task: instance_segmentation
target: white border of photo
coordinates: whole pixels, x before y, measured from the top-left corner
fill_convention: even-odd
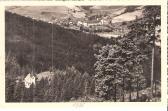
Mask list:
[[[91,0],[79,1],[71,1],[73,0],[68,1],[64,0],[66,1],[0,1],[0,108],[7,111],[11,109],[12,111],[16,109],[17,108],[21,108],[24,110],[29,110],[29,108],[36,110],[36,108],[40,108],[40,110],[47,110],[50,108],[57,108],[57,110],[62,109],[70,111],[79,110],[77,111],[96,110],[103,110],[124,111],[130,111],[137,110],[137,111],[141,110],[164,111],[167,109],[167,60],[167,9],[167,1],[165,0],[110,0],[105,0],[95,1]],[[161,68],[161,102],[64,102],[55,103],[57,102],[50,103],[52,102],[40,103],[5,103],[5,22],[4,24],[5,18],[5,6],[57,6],[61,5],[112,5],[161,5]]]

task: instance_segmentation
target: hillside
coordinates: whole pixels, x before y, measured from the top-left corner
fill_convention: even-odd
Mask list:
[[[128,23],[138,18],[142,17],[143,6],[51,6],[53,7],[41,6],[37,7],[35,6],[29,7],[31,6],[24,6],[20,7],[14,6],[12,7],[6,7],[6,11],[13,13],[19,14],[19,15],[50,23],[53,23],[65,28],[76,30],[80,30],[86,32],[91,32],[103,37],[108,38],[122,36],[128,33],[129,32],[128,28],[121,24],[126,22]],[[105,33],[107,34],[101,34],[103,33],[101,32]]]
[[[6,32],[6,55],[9,51],[14,56],[16,56],[16,58],[21,67],[25,67],[28,66],[31,68],[33,64],[33,66],[36,70],[36,72],[39,72],[47,70],[51,67],[52,53],[52,38],[52,28],[51,24],[41,21],[35,21],[33,27],[33,21],[31,18],[27,18],[19,15],[6,12],[6,26],[5,24]],[[84,33],[80,31],[68,29],[64,29],[58,25],[54,25],[53,28],[53,58],[54,56],[53,63],[55,68],[62,69],[66,68],[68,66],[73,66],[80,70],[80,71],[84,71],[88,72],[92,74],[93,70],[93,65],[95,61],[94,54],[95,53],[97,52],[96,48],[101,46],[106,43],[108,43],[108,40],[104,38],[91,34]],[[35,59],[33,62],[33,58]]]
[[[68,17],[85,18],[86,17],[85,13],[86,14],[89,16],[93,13],[100,13],[100,9],[102,13],[113,12],[122,8],[117,6],[109,7],[106,6],[102,7],[92,6],[88,8],[86,8],[83,6],[54,6],[50,7],[44,6],[40,6],[38,7],[34,6],[28,7],[30,6],[24,6],[20,7],[14,6],[16,7],[12,6],[14,7],[6,7],[6,10],[12,12],[12,13],[16,13],[20,15],[27,16],[34,18],[41,19],[39,18],[43,18],[49,21],[49,20],[53,20],[50,18],[55,17],[57,19],[66,19]],[[85,15],[83,16],[76,16],[74,15],[78,14]],[[92,11],[92,13],[89,12]],[[47,16],[48,15],[50,16]]]
[[[142,11],[144,10],[136,10],[133,12],[128,12],[120,15],[113,18],[112,21],[113,23],[120,22],[125,22],[132,21],[136,19],[136,16],[138,18],[142,18]]]
[[[69,66],[74,66],[79,70],[83,72],[87,72],[91,74],[91,76],[94,71],[94,67],[95,59],[94,54],[97,53],[99,48],[105,44],[110,43],[111,36],[117,38],[119,33],[120,35],[123,30],[127,29],[127,25],[131,19],[131,21],[135,18],[138,13],[140,18],[143,8],[143,6],[128,7],[124,6],[71,6],[65,7],[67,6],[39,7],[32,7],[26,6],[28,7],[7,7],[6,10],[6,53],[11,52],[13,56],[16,56],[16,58],[21,67],[28,67],[36,69],[36,73],[48,70],[51,68],[52,64],[51,60],[52,60],[52,43],[51,39],[52,35],[52,26],[49,19],[52,19],[52,15],[61,19],[67,18],[71,12],[72,14],[75,9],[77,12],[85,14],[85,18],[100,12],[105,13],[112,16],[115,15],[113,18],[120,22],[117,23],[113,23],[112,26],[115,29],[111,32],[104,32],[104,31],[93,33],[86,33],[82,31],[64,27],[62,25],[56,24],[53,27],[53,47],[54,67],[59,69],[63,69]],[[130,16],[129,20],[125,21],[128,23],[123,25],[121,21],[128,19],[126,16]],[[43,17],[47,18],[49,21],[39,20]],[[36,17],[33,27],[33,22],[32,18]],[[149,71],[145,71],[147,76],[149,76],[147,73],[151,70],[147,69]],[[156,58],[158,61],[160,64],[160,59]],[[156,69],[156,73],[161,72]],[[93,12],[89,13],[91,9]],[[49,13],[43,13],[47,11]],[[123,32],[129,32],[127,30]],[[35,48],[35,54],[34,51],[34,46]],[[118,18],[124,19],[122,20]],[[97,26],[94,27],[97,28]]]
[[[85,19],[89,17],[90,16],[98,14],[101,15],[106,16],[110,16],[112,21],[115,17],[124,15],[130,13],[131,13],[132,16],[138,15],[139,17],[141,14],[142,13],[137,13],[137,11],[141,11],[143,10],[143,6],[53,6],[49,7],[45,6],[37,6],[39,7],[33,6],[22,6],[16,7],[18,6],[13,6],[11,7],[6,7],[6,11],[10,11],[10,12],[18,14],[23,16],[27,16],[38,19],[43,19],[43,18],[49,21],[53,19],[51,18],[60,19],[65,19],[69,17],[73,19],[74,18],[78,19],[79,18],[85,18]],[[77,15],[79,16],[76,16]]]
[[[81,21],[85,21],[91,20],[90,22],[92,22],[92,18],[97,19],[102,19],[105,17],[111,17],[107,19],[109,20],[107,21],[111,21],[114,23],[119,22],[123,22],[128,21],[135,20],[136,16],[141,17],[143,8],[143,6],[51,6],[53,7],[41,6],[38,7],[34,6],[24,6],[20,7],[15,6],[11,7],[6,7],[6,10],[12,13],[15,13],[24,16],[48,22],[53,22],[53,21],[57,23],[65,20],[72,19],[70,20],[74,22]],[[94,18],[95,17],[97,18]]]

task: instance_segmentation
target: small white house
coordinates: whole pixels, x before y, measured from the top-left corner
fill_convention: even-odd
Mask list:
[[[84,22],[83,21],[83,26],[86,27],[88,27],[88,23]]]
[[[78,21],[77,24],[77,26],[82,26],[84,24],[80,21]]]
[[[77,24],[78,27],[82,26],[87,27],[88,27],[88,23],[80,21],[78,21]]]
[[[31,74],[30,73],[25,77],[24,81],[25,85],[26,88],[30,88],[30,87],[33,83],[35,86],[35,77]]]
[[[100,24],[103,25],[108,25],[109,23],[109,21],[107,20],[102,19],[101,21],[100,19]]]

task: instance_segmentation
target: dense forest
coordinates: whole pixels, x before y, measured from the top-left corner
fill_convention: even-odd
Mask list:
[[[106,43],[108,43],[108,40],[95,35],[87,34],[80,31],[68,29],[65,29],[57,25],[53,25],[53,44],[50,42],[52,42],[52,25],[48,23],[41,21],[35,20],[34,25],[33,24],[33,19],[29,18],[8,12],[6,12],[6,26],[5,24],[6,30],[6,53],[10,52],[15,56],[18,61],[18,62],[22,68],[27,66],[31,68],[31,64],[34,64],[35,72],[39,72],[43,71],[48,70],[51,65],[52,45],[53,45],[54,67],[60,69],[64,69],[68,66],[73,66],[83,72],[86,71],[90,73],[93,73],[93,67],[92,67],[95,61],[94,57],[94,53],[97,52],[97,48],[100,47]],[[35,55],[33,51],[33,49],[35,44]],[[32,59],[34,56],[36,60],[32,61]]]
[[[154,87],[151,91],[155,94],[151,94],[150,88],[152,56],[152,46],[151,41],[158,38],[153,38],[149,36],[155,28],[152,27],[160,26],[160,19],[154,20],[148,16],[155,16],[160,17],[160,7],[150,6],[145,8],[143,19],[137,19],[129,24],[128,27],[131,31],[122,37],[108,39],[106,38],[100,37],[94,34],[84,33],[85,32],[70,29],[66,29],[55,24],[54,24],[52,28],[52,24],[26,17],[10,12],[5,11],[5,54],[6,52],[5,61],[6,93],[6,102],[53,102],[74,101],[158,101],[161,95],[160,88],[161,66],[161,57],[160,46],[155,46],[154,61]],[[52,66],[54,67],[52,81],[45,77],[39,81],[29,89],[26,89],[22,80],[27,74],[33,72],[35,75],[41,72],[50,70]],[[156,15],[151,14],[153,9],[155,9]],[[148,22],[148,26],[144,25]],[[151,97],[156,97],[155,100]]]

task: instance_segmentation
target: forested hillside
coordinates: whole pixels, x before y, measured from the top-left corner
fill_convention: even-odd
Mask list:
[[[53,25],[53,34],[52,31],[52,26],[51,24],[40,21],[35,20],[33,26],[33,19],[29,18],[8,12],[6,12],[6,23],[5,27],[6,31],[6,56],[10,52],[11,55],[16,57],[16,59],[21,68],[28,67],[32,67],[33,64],[36,73],[48,70],[51,66],[52,52],[52,44],[53,46],[53,55],[54,67],[60,69],[64,69],[69,66],[73,66],[83,72],[88,72],[91,74],[94,72],[93,65],[95,62],[94,53],[98,52],[97,48],[98,48],[105,44],[109,42],[107,39],[91,34],[87,34],[80,31],[73,30],[69,29],[64,29],[57,25]],[[52,42],[52,33],[53,35],[53,45]],[[33,51],[35,47],[35,54]],[[34,60],[33,62],[33,58],[35,58]]]

